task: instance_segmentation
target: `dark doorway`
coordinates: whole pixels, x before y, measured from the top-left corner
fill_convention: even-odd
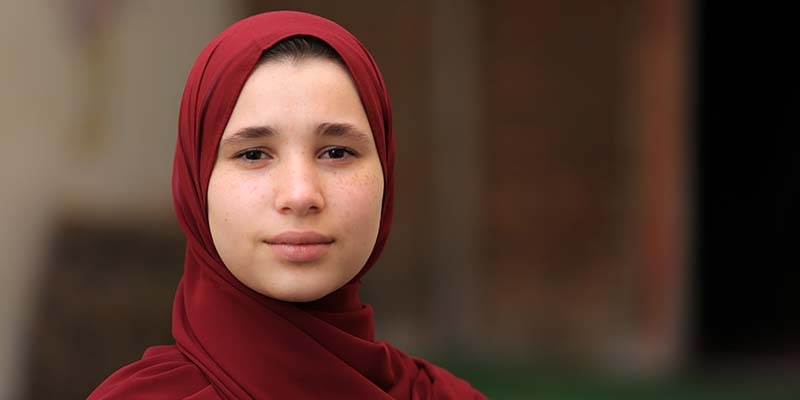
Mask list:
[[[724,364],[732,360],[756,360],[797,366],[800,362],[800,273],[800,235],[797,228],[800,224],[800,148],[789,146],[789,135],[800,133],[796,119],[789,121],[789,109],[798,110],[795,72],[788,66],[790,39],[780,33],[783,10],[751,5],[739,17],[731,18],[730,2],[710,7],[708,2],[700,2],[695,11],[694,81],[693,134],[695,149],[693,200],[694,206],[694,256],[692,262],[692,352],[701,363]]]

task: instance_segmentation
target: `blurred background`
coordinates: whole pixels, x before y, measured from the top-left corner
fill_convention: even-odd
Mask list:
[[[174,291],[181,274],[184,240],[172,211],[170,179],[180,97],[190,66],[204,45],[227,25],[256,12],[281,9],[306,10],[335,20],[359,37],[379,63],[392,98],[398,154],[396,221],[385,254],[363,283],[362,298],[375,307],[378,336],[415,355],[432,359],[467,379],[493,399],[583,398],[745,399],[798,398],[800,366],[800,274],[777,267],[794,264],[779,255],[790,246],[756,251],[755,240],[797,231],[799,173],[797,151],[778,142],[773,180],[731,175],[731,168],[746,162],[719,145],[741,110],[725,97],[743,87],[720,92],[719,58],[705,49],[714,36],[703,28],[707,13],[704,4],[679,0],[615,0],[602,2],[539,0],[282,1],[240,0],[31,0],[0,3],[2,140],[0,162],[0,399],[81,399],[114,370],[139,358],[147,345],[171,343],[170,314]],[[748,201],[767,197],[769,209]]]

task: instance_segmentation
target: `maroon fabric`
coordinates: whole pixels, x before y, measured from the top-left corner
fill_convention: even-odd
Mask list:
[[[221,33],[203,50],[190,72],[181,103],[178,138],[173,171],[173,196],[178,219],[187,237],[185,264],[173,307],[173,334],[177,345],[149,348],[142,359],[115,372],[93,392],[89,399],[182,399],[482,399],[486,398],[464,381],[423,360],[408,356],[385,342],[375,342],[372,307],[361,303],[357,295],[361,277],[374,264],[386,242],[392,221],[394,150],[390,104],[381,74],[371,56],[355,37],[331,21],[305,13],[283,11],[260,14],[238,22]],[[384,172],[385,184],[381,224],[375,248],[363,269],[353,281],[328,296],[311,303],[289,303],[262,296],[243,285],[226,269],[214,247],[207,220],[207,190],[220,138],[242,87],[263,51],[281,40],[298,34],[314,36],[328,43],[341,55],[353,77],[372,129]]]

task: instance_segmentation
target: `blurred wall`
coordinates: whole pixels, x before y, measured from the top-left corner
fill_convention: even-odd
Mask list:
[[[666,371],[675,367],[682,356],[682,313],[680,301],[685,261],[685,129],[686,41],[688,18],[679,1],[614,1],[591,4],[579,1],[499,1],[484,2],[484,110],[486,117],[482,136],[486,171],[484,234],[488,237],[485,264],[480,277],[486,304],[482,336],[491,342],[491,347],[511,357],[594,365],[629,371]]]
[[[170,184],[179,103],[188,71],[203,46],[232,20],[242,15],[235,3],[215,0],[158,2],[154,1],[84,1],[77,1],[77,9],[69,12],[87,14],[72,18],[88,20],[77,27],[80,31],[72,47],[78,55],[78,86],[73,101],[78,104],[77,124],[68,131],[71,161],[60,180],[69,182],[63,189],[61,204],[71,219],[94,220],[133,224],[173,219]]]
[[[71,123],[72,108],[68,101],[74,90],[74,64],[77,60],[69,51],[69,43],[60,20],[60,13],[48,8],[45,1],[23,2],[3,2],[0,6],[0,32],[3,60],[0,64],[2,87],[0,91],[0,107],[3,124],[0,151],[0,271],[0,392],[0,398],[13,398],[18,393],[20,380],[25,370],[25,354],[20,344],[29,321],[32,301],[35,297],[36,280],[40,275],[48,228],[52,220],[57,191],[53,179],[53,172],[61,166],[65,158],[63,153],[64,127]]]
[[[30,378],[53,390],[48,398],[88,394],[87,382],[78,380],[71,385],[84,385],[75,392],[65,381],[47,382],[50,378],[80,370],[56,358],[66,351],[42,353],[39,349],[59,339],[62,350],[79,344],[71,341],[88,321],[75,320],[61,304],[70,299],[73,304],[86,299],[64,280],[48,285],[53,275],[73,276],[81,271],[62,259],[63,253],[53,251],[76,231],[62,226],[123,226],[148,230],[176,229],[172,220],[169,182],[180,94],[191,63],[208,40],[241,14],[234,3],[219,0],[185,1],[104,1],[82,0],[61,2],[36,0],[4,2],[0,6],[0,28],[4,58],[0,67],[3,89],[0,93],[0,107],[3,113],[3,144],[0,148],[0,180],[2,188],[0,215],[0,315],[0,398],[17,398]],[[103,235],[84,249],[88,255],[106,245]],[[41,333],[51,322],[67,319],[72,325]],[[79,354],[67,362],[76,363],[91,359],[91,354]],[[102,290],[110,281],[93,281],[95,290]],[[96,262],[113,264],[113,258]],[[99,376],[90,376],[95,385]],[[31,367],[40,374],[29,374]]]

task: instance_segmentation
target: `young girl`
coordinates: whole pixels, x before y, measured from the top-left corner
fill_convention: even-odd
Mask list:
[[[394,150],[390,104],[380,72],[366,49],[348,31],[328,20],[302,12],[269,12],[241,20],[221,33],[203,50],[190,72],[182,100],[173,173],[174,205],[187,242],[184,270],[172,309],[175,345],[150,347],[140,360],[113,373],[88,399],[482,399],[483,395],[454,375],[421,359],[408,356],[387,343],[374,341],[372,309],[358,300],[360,279],[374,264],[386,242],[392,218]]]

